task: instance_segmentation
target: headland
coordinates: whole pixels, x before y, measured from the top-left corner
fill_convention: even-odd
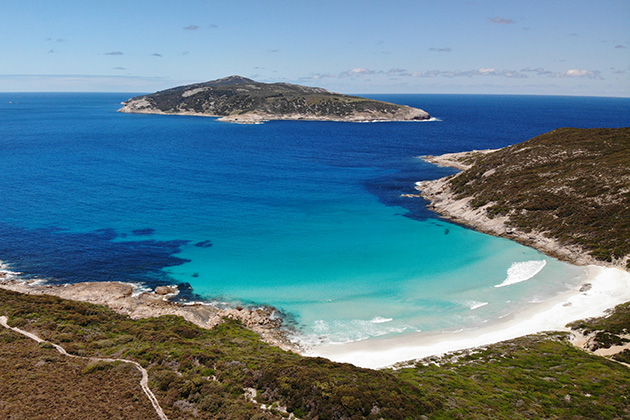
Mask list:
[[[108,306],[116,312],[137,319],[170,315],[180,316],[186,320],[206,329],[211,329],[222,323],[225,318],[237,320],[249,329],[257,333],[266,342],[290,351],[298,352],[298,347],[287,338],[287,329],[282,327],[282,319],[275,309],[270,307],[233,307],[205,302],[178,303],[168,300],[178,294],[177,286],[158,286],[152,291],[137,291],[134,284],[119,282],[86,282],[58,285],[48,284],[42,281],[33,280],[21,281],[19,274],[8,269],[0,263],[0,288],[33,295],[50,295],[72,300]]]

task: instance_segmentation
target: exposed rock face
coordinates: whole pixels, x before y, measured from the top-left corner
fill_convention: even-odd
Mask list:
[[[159,295],[166,295],[175,293],[177,290],[176,288],[168,286],[159,286],[155,288],[155,293]]]
[[[431,119],[430,115],[424,110],[370,99],[333,93],[324,89],[284,83],[262,83],[238,76],[231,76],[226,78],[203,83],[177,87],[147,95],[132,98],[125,102],[119,112],[134,113],[192,115],[220,117],[221,121],[248,123],[282,119],[294,120],[367,121],[409,121]]]

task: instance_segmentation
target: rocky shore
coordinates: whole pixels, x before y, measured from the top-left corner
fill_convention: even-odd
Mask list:
[[[135,294],[133,284],[118,282],[87,282],[59,285],[51,285],[36,281],[23,281],[14,273],[3,268],[0,272],[0,288],[33,295],[43,294],[56,296],[61,298],[108,306],[116,312],[129,316],[134,319],[172,315],[177,315],[203,328],[209,329],[223,322],[224,318],[239,320],[244,326],[260,335],[263,340],[286,350],[297,352],[299,348],[288,339],[288,330],[284,328],[282,319],[274,308],[268,307],[243,308],[239,307],[220,308],[207,303],[197,302],[185,304],[168,300],[177,294],[177,288],[173,286],[158,286],[154,291]]]
[[[435,180],[416,182],[416,188],[420,194],[407,194],[407,196],[420,196],[430,201],[429,208],[439,214],[444,218],[487,234],[507,238],[536,249],[552,257],[578,265],[582,266],[590,264],[611,267],[619,267],[619,264],[598,260],[590,255],[579,246],[563,244],[541,231],[534,230],[527,232],[508,225],[508,216],[496,215],[492,218],[488,216],[487,209],[492,203],[477,207],[472,206],[473,197],[469,196],[461,198],[457,198],[451,187],[451,181],[460,173]],[[464,171],[472,167],[475,158],[488,153],[494,152],[497,150],[477,150],[436,156],[426,156],[422,158],[426,161],[440,166],[451,167]]]

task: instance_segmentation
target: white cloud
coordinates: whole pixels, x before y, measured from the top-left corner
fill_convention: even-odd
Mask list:
[[[600,71],[590,70],[571,69],[563,72],[553,72],[541,67],[532,68],[528,67],[519,70],[513,69],[499,69],[491,67],[484,67],[476,69],[465,70],[459,69],[443,70],[411,71],[401,68],[394,68],[387,70],[375,70],[363,67],[357,67],[352,69],[342,72],[337,75],[328,73],[314,73],[308,76],[302,77],[298,80],[307,81],[338,78],[341,79],[346,78],[359,79],[365,76],[376,75],[377,78],[384,76],[399,78],[433,78],[437,77],[448,78],[489,78],[522,79],[533,77],[558,78],[581,78],[597,80],[603,80]]]
[[[576,69],[571,69],[564,72],[554,74],[555,77],[578,78],[585,78],[602,80],[602,78],[599,71],[584,70]]]
[[[333,79],[337,77],[336,75],[328,73],[329,74],[327,74],[316,73],[309,76],[301,77],[300,76],[299,81],[306,81],[317,80],[326,79],[328,78]]]
[[[527,68],[521,69],[520,72],[524,73],[528,72],[532,72],[537,74],[538,75],[547,75],[549,76],[553,74],[552,72],[541,67],[536,68],[532,69],[528,67]]]
[[[343,72],[338,76],[342,78],[345,77],[355,77],[367,75],[372,75],[376,73],[375,71],[362,67],[357,67],[350,70]]]

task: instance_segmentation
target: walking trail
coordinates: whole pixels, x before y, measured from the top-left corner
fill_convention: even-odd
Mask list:
[[[39,343],[46,343],[52,345],[61,354],[69,357],[85,359],[92,361],[99,361],[111,363],[118,361],[131,364],[141,372],[142,376],[140,383],[142,389],[147,396],[160,419],[161,420],[168,420],[157,399],[148,386],[148,372],[137,362],[125,359],[86,357],[69,354],[64,348],[57,344],[52,343],[42,339],[34,334],[15,327],[12,327],[7,324],[8,318],[5,316],[0,316],[0,325],[32,339]]]

